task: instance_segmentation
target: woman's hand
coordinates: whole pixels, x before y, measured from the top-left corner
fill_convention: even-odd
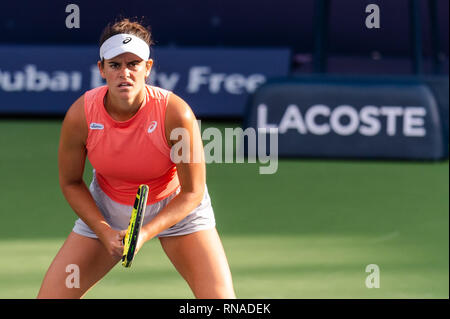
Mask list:
[[[126,231],[127,230],[118,231],[110,228],[102,232],[99,236],[100,241],[102,242],[109,254],[115,257],[122,257],[123,253],[124,246],[123,243],[123,238],[125,237]]]
[[[135,254],[137,254],[137,253],[148,239],[149,239],[147,235],[148,235],[144,228],[141,228],[141,230],[139,234],[138,240],[136,248],[136,250]]]

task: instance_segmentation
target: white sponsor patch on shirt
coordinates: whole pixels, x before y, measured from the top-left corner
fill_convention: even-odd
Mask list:
[[[93,130],[102,130],[104,129],[104,125],[99,123],[90,123],[90,129]]]

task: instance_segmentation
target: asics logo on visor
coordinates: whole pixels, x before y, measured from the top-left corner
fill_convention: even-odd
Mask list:
[[[131,37],[128,37],[124,39],[122,43],[125,44],[129,43],[132,39]]]

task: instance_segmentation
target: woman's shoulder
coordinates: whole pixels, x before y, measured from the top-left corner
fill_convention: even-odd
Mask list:
[[[66,115],[64,119],[65,122],[70,122],[74,124],[78,124],[79,125],[85,122],[84,108],[85,102],[86,93],[85,93],[79,97],[69,108],[66,113]]]
[[[171,126],[177,127],[189,125],[196,119],[194,114],[187,102],[177,95],[172,93],[168,100],[166,114],[166,124],[169,124]]]
[[[108,88],[107,85],[103,85],[103,86],[96,87],[86,91],[83,95],[88,102],[95,99],[99,94],[105,94]]]
[[[148,92],[150,97],[153,99],[160,99],[158,100],[164,99],[168,99],[172,92],[163,88],[146,84],[146,88]]]
[[[71,105],[66,113],[64,120],[64,124],[69,127],[75,130],[84,140],[87,138],[88,130],[88,122],[92,116],[92,112],[97,102],[98,105],[98,100],[102,99],[107,89],[107,86],[105,85],[88,90],[83,94]]]
[[[82,134],[83,133],[87,132],[87,127],[85,113],[85,101],[86,93],[84,93],[71,105],[66,113],[64,120],[64,125],[68,126],[76,130],[80,130]]]

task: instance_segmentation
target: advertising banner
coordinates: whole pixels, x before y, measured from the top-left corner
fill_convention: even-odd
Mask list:
[[[377,78],[370,79],[316,78],[309,79],[286,79],[270,82],[259,88],[250,101],[245,120],[244,128],[278,130],[278,153],[280,157],[322,157],[345,158],[387,158],[410,159],[439,159],[447,156],[442,134],[441,122],[436,99],[428,86],[420,81],[397,80]]]
[[[170,90],[187,101],[197,116],[224,117],[242,117],[248,95],[252,93],[270,77],[287,76],[289,68],[290,54],[289,49],[226,49],[204,48],[171,48],[155,47],[150,50],[154,65],[148,83]],[[99,49],[95,46],[58,46],[0,45],[0,114],[64,114],[73,102],[87,90],[106,84],[99,74],[97,65]]]

